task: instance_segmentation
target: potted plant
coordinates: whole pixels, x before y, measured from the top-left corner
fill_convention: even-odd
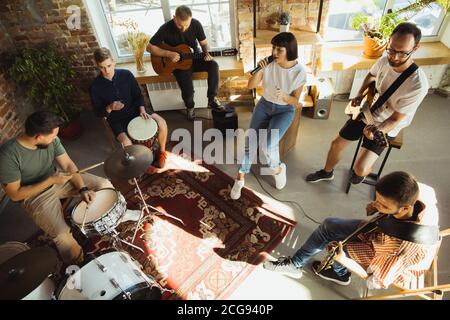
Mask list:
[[[396,26],[400,23],[408,20],[427,6],[429,6],[434,3],[439,4],[444,10],[446,15],[450,10],[450,0],[417,0],[410,3],[406,6],[389,13],[379,18],[376,18],[363,13],[355,15],[352,21],[352,27],[357,30],[363,29],[364,35],[364,55],[369,58],[376,58],[380,57],[385,49],[389,37]]]
[[[397,25],[406,20],[398,16],[400,15],[395,12],[391,12],[379,18],[375,18],[371,16],[362,13],[355,15],[352,20],[352,27],[357,30],[362,29],[364,34],[363,43],[363,53],[367,58],[374,59],[380,57],[383,53],[386,47],[389,37],[393,30]]]
[[[291,21],[291,17],[289,13],[290,12],[282,11],[279,16],[278,18],[278,22],[280,26],[280,32],[288,32],[290,23]]]
[[[65,123],[60,132],[62,136],[69,138],[75,138],[81,135],[82,129],[79,117],[81,109],[73,104],[74,88],[71,82],[75,75],[72,65],[72,60],[60,54],[57,50],[55,43],[51,42],[47,42],[35,47],[28,47],[20,50],[18,54],[13,57],[13,61],[8,70],[8,73],[14,81],[26,88],[31,99],[38,108],[53,112],[61,117]]]
[[[266,27],[267,25],[268,30],[278,30],[277,19],[278,21],[278,16],[276,14],[272,14],[272,15],[268,17],[265,21]]]
[[[146,71],[144,60],[144,55],[145,51],[150,39],[148,35],[140,31],[136,22],[130,19],[129,19],[124,22],[117,23],[117,25],[124,27],[126,30],[126,37],[130,51],[132,51],[135,59],[137,71],[139,73],[145,73]]]

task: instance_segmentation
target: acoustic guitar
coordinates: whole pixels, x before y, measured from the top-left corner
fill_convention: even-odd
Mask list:
[[[154,71],[159,75],[170,75],[175,70],[187,70],[191,68],[194,59],[204,59],[204,52],[196,53],[192,52],[192,50],[187,44],[183,44],[173,47],[164,43],[157,46],[162,49],[171,51],[176,52],[180,54],[180,60],[177,62],[172,62],[170,58],[158,56],[151,54],[151,61]],[[234,56],[238,53],[236,49],[224,49],[226,50],[208,52],[212,57],[222,56]]]
[[[364,94],[365,96],[361,102],[361,106],[352,106],[351,100],[347,106],[346,105],[345,112],[346,114],[351,116],[353,120],[360,120],[363,116],[366,120],[367,125],[375,125],[375,124],[371,110],[370,110],[374,100],[376,93],[375,82],[372,82],[365,92]],[[374,134],[374,141],[378,146],[382,146],[384,147],[388,146],[388,141],[386,135],[382,131],[378,130]]]

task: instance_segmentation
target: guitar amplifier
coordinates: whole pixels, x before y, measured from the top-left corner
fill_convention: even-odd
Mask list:
[[[213,109],[212,112],[214,127],[215,128],[221,131],[221,132],[225,137],[226,135],[226,129],[231,129],[236,130],[238,127],[238,118],[234,108],[228,105],[226,105],[223,109],[217,110]]]

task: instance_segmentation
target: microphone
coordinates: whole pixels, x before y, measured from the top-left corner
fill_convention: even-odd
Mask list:
[[[251,71],[250,72],[251,75],[253,75],[257,72],[262,69],[261,66],[258,65],[256,68]],[[271,63],[272,62],[274,58],[273,59],[273,55],[267,57],[264,59],[268,60],[268,63]]]

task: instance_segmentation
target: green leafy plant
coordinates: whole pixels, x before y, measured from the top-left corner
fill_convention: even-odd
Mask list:
[[[413,2],[406,6],[396,11],[398,13],[406,13],[414,15],[415,14],[419,12],[426,7],[432,5],[430,4],[436,3],[442,7],[447,15],[450,11],[450,0],[415,0],[417,1]]]
[[[377,38],[381,40],[385,40],[389,37],[396,26],[400,23],[406,21],[406,19],[400,17],[398,13],[394,12],[385,15],[379,18],[375,18],[371,16],[361,13],[357,14],[352,20],[352,27],[356,30],[362,29],[364,35],[373,38]]]
[[[378,18],[362,13],[355,15],[352,20],[352,27],[356,30],[362,30],[365,36],[382,40],[388,39],[394,29],[399,23],[407,21],[420,11],[434,3],[439,4],[447,14],[450,12],[450,0],[416,0],[408,5],[395,11],[386,14],[382,17]]]
[[[80,113],[80,108],[76,107],[71,103],[75,89],[71,82],[75,75],[75,73],[72,68],[72,59],[65,57],[58,52],[56,46],[53,42],[48,42],[35,47],[28,47],[23,49],[13,58],[13,62],[8,71],[9,74],[13,80],[27,89],[30,97],[38,109],[44,109],[52,112],[62,117],[67,123]]]
[[[278,18],[278,23],[281,25],[289,25],[289,24],[291,20],[291,16],[290,16],[289,12],[284,11],[282,12],[281,12]]]

